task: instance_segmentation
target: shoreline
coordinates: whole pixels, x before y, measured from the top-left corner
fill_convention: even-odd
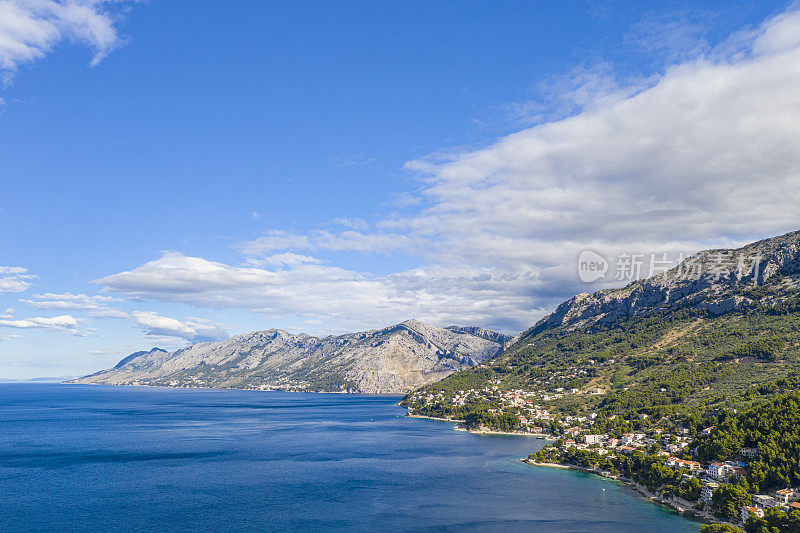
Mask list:
[[[556,438],[550,435],[537,433],[521,432],[505,432],[490,430],[478,430],[468,429],[464,427],[457,427],[453,430],[466,432],[477,435],[495,435],[518,436],[531,437],[543,440],[556,440]]]
[[[382,397],[391,398],[402,397],[403,393],[376,393],[341,391],[305,391],[295,390],[227,387],[191,386],[176,386],[162,385],[140,384],[121,384],[99,383],[83,383],[72,380],[65,381],[43,382],[48,383],[64,385],[80,385],[102,387],[118,387],[172,389],[199,390],[212,390],[235,391],[258,392],[275,392],[299,394],[331,394],[361,396]],[[33,383],[31,380],[17,383]]]
[[[408,412],[404,416],[407,418],[412,418],[432,420],[436,421],[445,422],[450,422],[458,424],[466,422],[464,420],[450,419],[446,418],[434,417],[422,415],[412,414]]]
[[[729,522],[721,521],[708,512],[698,510],[693,507],[692,502],[659,496],[650,492],[646,487],[630,479],[605,473],[596,469],[591,469],[574,465],[555,463],[542,463],[527,458],[519,460],[532,467],[556,468],[575,471],[594,475],[617,482],[636,491],[642,497],[652,503],[666,507],[686,518],[699,523],[710,524],[730,524]]]
[[[553,441],[557,439],[554,436],[541,433],[519,432],[505,432],[486,429],[469,429],[463,426],[464,420],[436,417],[414,414],[407,412],[405,415],[406,418],[414,418],[453,423],[457,425],[453,429],[456,431],[466,432],[477,435],[495,435],[518,436],[532,437],[544,440]]]

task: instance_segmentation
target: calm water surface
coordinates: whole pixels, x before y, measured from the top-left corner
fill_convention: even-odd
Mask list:
[[[101,387],[45,384],[0,384],[0,532],[35,531],[248,531],[305,530],[392,531],[697,532],[700,527],[638,497],[630,489],[604,479],[568,471],[528,467],[517,460],[542,446],[542,441],[528,437],[478,436],[452,430],[452,424],[404,418],[396,398],[239,391]]]

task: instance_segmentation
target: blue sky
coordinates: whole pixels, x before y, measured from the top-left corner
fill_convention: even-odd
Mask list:
[[[379,327],[413,317],[440,325],[475,324],[516,333],[577,292],[601,287],[579,284],[573,267],[579,250],[691,253],[710,246],[731,246],[800,227],[796,210],[800,178],[800,17],[787,2],[261,2],[0,0],[0,359],[0,377],[75,375],[107,367],[128,353],[157,345],[168,348],[269,327],[320,334]]]

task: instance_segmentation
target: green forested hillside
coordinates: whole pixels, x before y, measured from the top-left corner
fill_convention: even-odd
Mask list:
[[[560,388],[566,390],[579,389],[577,393],[543,402],[565,412],[597,410],[610,414],[630,411],[660,413],[677,410],[740,407],[748,405],[746,393],[751,386],[769,382],[787,375],[800,364],[800,312],[793,310],[779,313],[754,307],[720,317],[711,316],[707,311],[681,310],[636,318],[611,327],[571,331],[549,330],[523,338],[490,363],[452,375],[420,391],[442,391],[447,395],[466,390],[494,386],[506,390],[519,389],[554,393]],[[436,410],[439,416],[458,410],[458,419],[467,414],[455,407]]]
[[[782,488],[800,485],[800,393],[796,391],[798,380],[796,375],[786,383],[794,386],[795,391],[783,395],[743,413],[727,417],[718,425],[712,433],[699,439],[696,455],[699,460],[708,462],[726,460],[736,455],[743,447],[756,448],[758,452],[748,465],[748,482],[753,492],[764,491],[777,487]]]
[[[667,275],[636,281],[623,288],[575,296],[520,336],[489,362],[455,374],[409,395],[403,402],[417,413],[465,419],[472,412],[499,408],[486,401],[491,395],[484,392],[518,390],[532,393],[536,404],[565,415],[596,411],[608,417],[617,414],[664,414],[672,412],[696,413],[749,406],[748,389],[779,379],[800,367],[800,231],[732,250],[703,252],[697,255],[704,262],[721,255],[732,258],[729,271],[694,279],[681,278],[679,267]],[[483,399],[469,392],[484,390]]]

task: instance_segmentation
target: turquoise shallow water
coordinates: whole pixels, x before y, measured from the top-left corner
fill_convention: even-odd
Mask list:
[[[528,467],[517,460],[544,444],[529,437],[479,436],[453,431],[451,424],[404,418],[396,398],[241,391],[102,387],[43,384],[0,384],[0,531],[284,531],[288,530],[399,531],[697,532],[700,527],[640,498],[625,486],[593,476],[563,470]]]

